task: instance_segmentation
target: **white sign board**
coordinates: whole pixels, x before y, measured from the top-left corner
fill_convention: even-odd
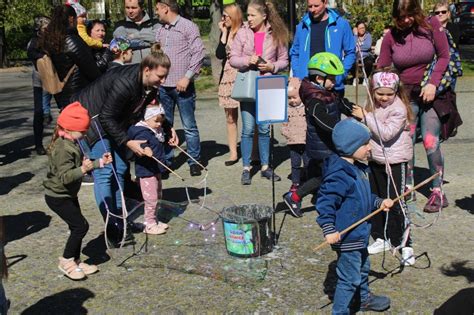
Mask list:
[[[256,120],[257,124],[264,124],[285,122],[288,120],[287,115],[287,106],[288,102],[287,89],[287,76],[281,75],[274,75],[270,76],[259,76],[256,80]]]

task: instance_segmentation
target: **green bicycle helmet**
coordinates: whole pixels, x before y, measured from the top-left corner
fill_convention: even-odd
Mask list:
[[[320,75],[322,76],[333,75],[335,76],[344,74],[344,69],[343,65],[341,61],[335,54],[327,52],[321,52],[313,55],[308,63],[308,69],[309,75]]]

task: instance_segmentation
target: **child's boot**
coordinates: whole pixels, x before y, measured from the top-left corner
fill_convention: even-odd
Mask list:
[[[99,271],[98,267],[95,265],[85,263],[80,261],[81,260],[76,260],[76,263],[80,269],[82,269],[85,275],[88,275],[93,274]]]
[[[77,265],[73,258],[65,259],[67,258],[60,257],[59,259],[59,263],[58,267],[65,275],[66,276],[72,280],[81,280],[85,278],[86,276],[82,269]]]

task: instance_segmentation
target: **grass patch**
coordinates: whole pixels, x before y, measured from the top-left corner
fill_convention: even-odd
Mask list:
[[[463,76],[474,76],[474,61],[470,60],[462,60]]]
[[[217,92],[217,86],[214,81],[213,77],[210,75],[200,75],[195,82],[195,87],[197,92],[200,93],[208,93]]]

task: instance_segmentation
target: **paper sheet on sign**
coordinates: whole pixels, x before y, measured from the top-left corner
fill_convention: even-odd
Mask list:
[[[257,78],[257,83],[256,112],[257,124],[283,122],[287,121],[287,76],[276,75],[274,76],[263,76]]]

